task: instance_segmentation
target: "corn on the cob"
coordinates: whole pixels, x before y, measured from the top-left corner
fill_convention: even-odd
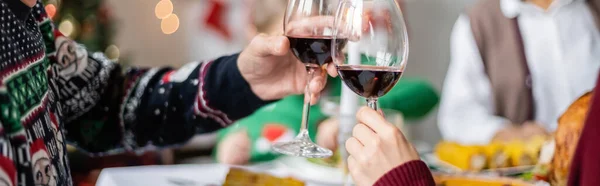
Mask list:
[[[500,143],[492,143],[485,146],[483,146],[483,151],[485,152],[487,159],[487,167],[491,169],[501,168],[508,167],[509,165],[509,154],[505,151],[503,150],[504,146],[504,145]]]
[[[538,156],[538,152],[533,150],[533,148],[528,148],[528,144],[522,141],[515,141],[508,143],[505,150],[509,154],[510,158],[511,166],[517,166],[534,165],[537,161]]]
[[[476,171],[480,170],[484,168],[486,163],[486,158],[480,147],[474,146],[464,146],[456,143],[450,142],[440,142],[436,147],[435,152],[438,158],[441,160],[451,164],[462,170],[467,170]]]

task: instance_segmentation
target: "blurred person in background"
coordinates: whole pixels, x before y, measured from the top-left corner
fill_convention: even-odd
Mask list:
[[[485,144],[493,140],[506,141],[529,138],[538,135],[545,135],[556,129],[558,116],[577,98],[594,87],[600,64],[600,33],[598,28],[598,0],[480,0],[456,21],[451,38],[451,61],[443,89],[438,121],[444,139],[467,144]]]
[[[252,115],[235,122],[234,127],[221,130],[218,135],[218,144],[215,152],[215,158],[220,162],[230,164],[244,164],[252,162],[273,160],[280,155],[271,152],[271,145],[276,142],[292,140],[296,135],[301,123],[303,96],[288,96],[282,100],[266,106],[260,109]],[[403,77],[398,83],[388,94],[380,99],[380,108],[398,110],[406,119],[413,120],[424,118],[437,104],[439,99],[437,92],[427,81],[417,78]],[[329,118],[318,104],[310,108],[309,129],[311,138],[316,140],[319,145],[333,150],[337,150],[338,120],[334,117]],[[272,0],[263,0],[263,3],[258,3],[254,11],[256,27],[258,32],[273,34],[282,34],[283,23],[286,1]],[[340,97],[342,82],[339,78],[330,78],[323,96]]]
[[[10,185],[73,185],[65,149],[67,142],[93,155],[106,155],[164,147],[186,143],[194,134],[211,132],[230,125],[232,121],[249,115],[260,107],[289,95],[303,93],[306,75],[303,64],[298,62],[288,51],[289,43],[286,37],[259,35],[240,53],[208,61],[190,63],[177,70],[167,67],[145,69],[141,68],[123,68],[120,64],[110,61],[101,53],[88,52],[85,47],[62,35],[53,24],[40,1],[32,0],[0,0],[0,147],[0,182]],[[308,87],[318,93],[324,86],[326,78],[319,75]],[[335,76],[335,68],[331,65],[327,72]]]

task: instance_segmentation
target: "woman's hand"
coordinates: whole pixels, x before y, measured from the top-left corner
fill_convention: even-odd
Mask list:
[[[346,141],[346,148],[350,155],[348,158],[348,168],[352,176],[355,183],[359,186],[369,186],[374,184],[381,177],[394,168],[407,162],[414,160],[419,160],[418,153],[414,148],[405,138],[401,131],[394,125],[386,121],[384,117],[379,113],[367,107],[363,107],[357,113],[357,120],[359,123],[354,127],[351,138]]]

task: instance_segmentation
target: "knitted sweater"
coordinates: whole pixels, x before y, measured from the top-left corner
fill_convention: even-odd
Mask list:
[[[208,132],[227,126],[237,119],[245,116],[267,103],[255,96],[237,68],[237,55],[219,58],[213,61],[191,63],[177,70],[169,68],[125,68],[107,59],[100,53],[90,53],[82,46],[70,40],[59,33],[45,12],[40,1],[31,9],[19,0],[0,0],[0,185],[72,185],[66,154],[66,141],[94,155],[109,154],[185,143],[194,134]]]

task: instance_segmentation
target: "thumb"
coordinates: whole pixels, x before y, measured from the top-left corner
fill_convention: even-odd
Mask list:
[[[289,40],[284,36],[269,36],[265,34],[259,34],[253,38],[248,48],[252,54],[259,56],[270,56],[272,55],[277,56],[281,56],[286,55],[289,49]]]

